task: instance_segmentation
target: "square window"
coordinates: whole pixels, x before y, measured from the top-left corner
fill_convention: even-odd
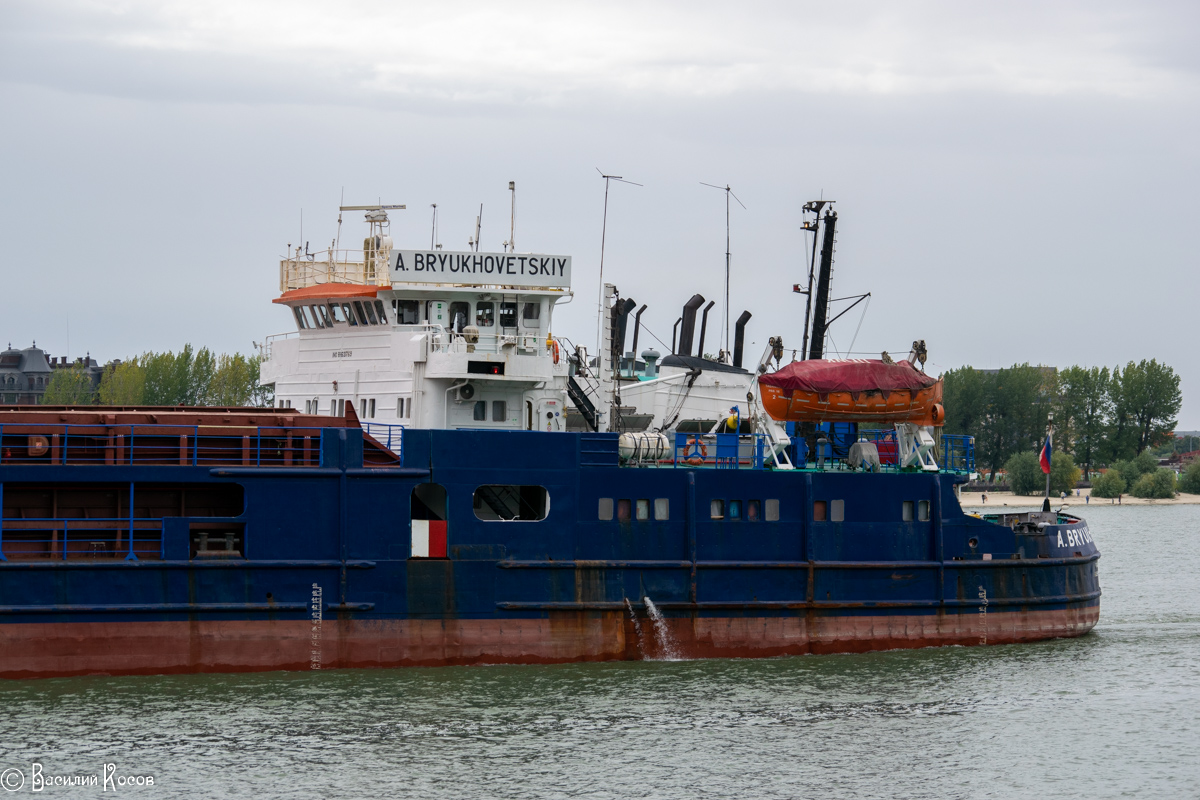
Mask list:
[[[598,509],[598,519],[602,521],[610,521],[613,517],[613,498],[599,498]]]
[[[918,502],[917,506],[918,512],[918,519],[921,521],[928,521],[930,518],[930,504],[928,500],[923,500]]]
[[[630,522],[632,506],[630,499],[617,499],[616,515],[619,522]]]
[[[765,502],[765,517],[766,521],[778,521],[780,517],[779,514],[779,499],[767,499]]]
[[[502,400],[496,400],[492,402],[492,422],[505,422],[507,417],[506,410],[506,401]]]
[[[513,301],[506,301],[501,303],[499,308],[500,326],[503,328],[513,328],[517,326],[517,303]]]
[[[732,520],[737,520],[741,519],[741,512],[742,506],[740,500],[729,500],[729,518]]]
[[[830,514],[832,522],[840,522],[844,521],[844,500],[836,499],[831,501]]]
[[[746,503],[746,521],[753,522],[759,521],[761,516],[759,500],[748,500]]]
[[[724,500],[720,499],[712,499],[710,505],[710,517],[713,519],[724,519]]]
[[[375,418],[376,404],[376,399],[370,399],[368,403],[368,418]]]
[[[397,324],[418,324],[420,313],[420,300],[397,300],[395,304]]]
[[[495,304],[491,302],[478,302],[476,305],[476,326],[480,328],[490,328],[494,326],[495,318]]]
[[[827,502],[822,500],[813,501],[813,521],[826,521],[827,513]]]
[[[474,403],[473,410],[473,417],[474,421],[486,421],[487,416],[487,402],[483,400],[479,400]]]
[[[661,521],[669,519],[669,498],[657,498],[654,502],[654,509],[655,519]]]
[[[364,419],[367,418],[367,399],[363,397],[360,401],[360,406],[359,417]]]
[[[913,521],[914,517],[914,502],[910,500],[902,501],[902,521],[909,522]]]
[[[540,303],[534,302],[525,302],[523,305],[522,316],[523,326],[527,328],[535,328],[539,327],[540,310]]]
[[[635,508],[636,520],[649,520],[650,502],[648,499],[637,499]]]

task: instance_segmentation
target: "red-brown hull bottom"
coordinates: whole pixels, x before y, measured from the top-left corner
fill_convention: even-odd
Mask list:
[[[324,620],[317,640],[308,621],[244,621],[34,623],[0,625],[0,678],[32,678],[99,674],[120,675],[488,664],[534,664],[655,658],[671,655],[685,658],[748,657],[859,652],[948,645],[1004,644],[1080,636],[1091,630],[1099,618],[1099,604],[1086,607],[1052,610],[926,615],[750,617],[704,617],[666,620],[674,653],[661,652],[651,619],[640,618],[641,637],[626,614],[614,612],[554,612],[548,619],[472,620]]]

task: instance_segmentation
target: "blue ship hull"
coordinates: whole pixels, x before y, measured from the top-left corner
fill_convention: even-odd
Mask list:
[[[0,460],[4,515],[0,535],[0,676],[13,678],[100,673],[125,674],[689,657],[748,657],[957,644],[994,644],[1081,635],[1094,627],[1099,613],[1098,552],[1084,521],[1063,515],[981,519],[960,510],[952,474],[618,466],[616,434],[404,430],[399,466],[363,466],[364,436],[357,428],[324,428],[313,444],[312,464],[244,457],[241,466],[208,466],[195,456],[149,465],[130,456],[82,466],[53,451],[46,462]],[[106,521],[72,516],[71,492],[112,491],[118,513]]]

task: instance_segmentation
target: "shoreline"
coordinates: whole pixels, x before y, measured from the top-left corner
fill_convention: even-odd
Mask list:
[[[978,509],[1012,507],[1036,507],[1041,505],[1043,496],[1033,496],[1015,495],[1011,492],[972,492],[963,493],[959,499],[961,508]],[[1144,505],[1200,505],[1200,495],[1181,493],[1172,499],[1151,499],[1137,498],[1125,493],[1119,504],[1123,506]],[[1089,503],[1090,489],[1079,489],[1077,494],[1068,495],[1064,501],[1061,497],[1051,497],[1052,508],[1063,504],[1075,508],[1085,508],[1093,504]],[[1118,505],[1117,499],[1096,498],[1096,505]],[[987,502],[982,502],[981,495],[987,495]]]

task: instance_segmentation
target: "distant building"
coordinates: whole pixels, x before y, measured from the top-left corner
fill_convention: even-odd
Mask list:
[[[35,341],[31,347],[21,350],[14,349],[10,343],[6,350],[0,353],[0,404],[15,405],[27,405],[40,404],[54,370],[82,366],[86,369],[92,381],[93,388],[98,388],[103,369],[90,355],[68,364],[66,356],[55,358],[48,353],[38,348]]]

